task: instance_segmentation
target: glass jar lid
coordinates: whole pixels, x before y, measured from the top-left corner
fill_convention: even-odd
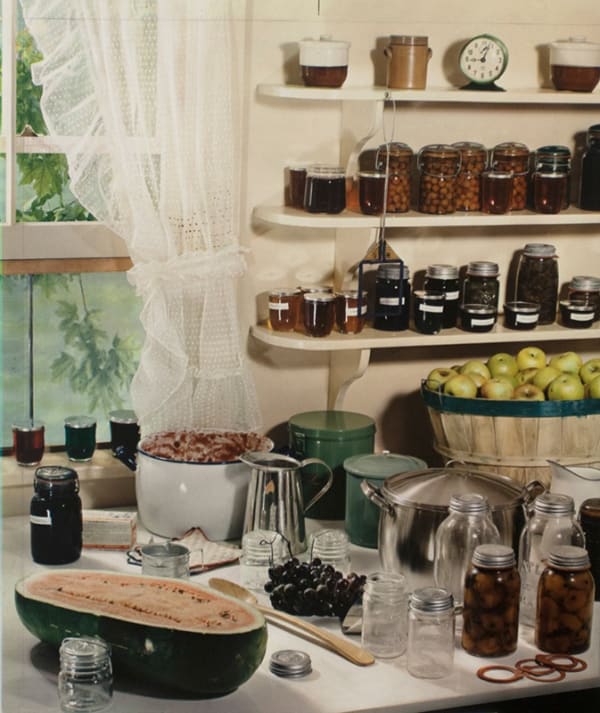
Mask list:
[[[463,158],[485,158],[487,153],[486,147],[482,144],[477,142],[462,141],[453,143],[452,146],[460,151]]]
[[[527,256],[538,257],[554,257],[556,254],[556,250],[555,246],[549,244],[535,243],[531,243],[525,245],[523,249],[523,254]]]
[[[556,515],[566,515],[573,514],[575,510],[574,500],[571,496],[564,494],[545,492],[537,497],[534,502],[534,508],[535,512]]]
[[[476,547],[473,556],[473,564],[477,566],[495,568],[508,568],[514,566],[516,561],[514,552],[512,548],[506,545],[492,544],[483,544]]]
[[[600,291],[600,277],[588,276],[575,276],[571,279],[570,286],[573,289],[588,291]]]
[[[39,466],[35,471],[34,476],[34,488],[35,492],[68,489],[78,486],[78,476],[75,470],[64,466],[56,465]]]
[[[562,545],[554,548],[548,555],[548,565],[567,569],[576,568],[587,568],[590,564],[589,554],[585,548],[571,545]]]
[[[449,510],[453,512],[468,513],[479,513],[489,511],[489,504],[486,497],[478,493],[464,493],[466,494],[453,495],[450,500],[449,506]]]
[[[109,643],[98,637],[90,637],[83,636],[79,637],[67,637],[63,639],[59,651],[61,670],[69,672],[78,672],[93,671],[97,669],[110,661],[111,647]]]
[[[571,153],[568,147],[560,145],[548,145],[537,148],[535,152],[535,157],[537,161],[554,161],[558,163],[563,163],[570,164]]]
[[[600,124],[596,124],[591,126],[590,126],[587,133],[588,139],[596,139],[600,138]]]
[[[425,587],[414,590],[409,597],[409,607],[414,610],[433,613],[451,610],[454,608],[454,601],[453,596],[450,592],[443,588],[429,587]]]
[[[517,142],[503,142],[495,146],[492,151],[494,157],[503,157],[501,158],[510,157],[527,157],[529,154],[529,149],[525,144]]]
[[[459,270],[457,266],[444,264],[432,264],[427,267],[426,272],[426,276],[429,277],[441,279],[457,279],[459,275]]]
[[[467,272],[468,275],[477,276],[497,277],[499,274],[499,267],[497,263],[486,261],[474,261],[468,263]]]

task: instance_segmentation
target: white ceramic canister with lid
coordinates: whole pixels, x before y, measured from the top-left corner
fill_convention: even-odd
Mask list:
[[[322,36],[317,40],[312,39],[300,40],[299,45],[299,60],[303,81],[306,86],[333,88],[340,88],[347,77],[349,50],[351,45],[349,42],[332,40],[329,36]]]

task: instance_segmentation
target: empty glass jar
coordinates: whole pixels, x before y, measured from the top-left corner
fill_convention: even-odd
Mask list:
[[[409,597],[408,622],[407,671],[413,676],[420,678],[439,678],[449,675],[453,669],[454,657],[455,608],[452,594],[443,588],[428,587],[415,590]]]
[[[376,572],[369,575],[364,586],[363,604],[362,646],[379,658],[395,658],[405,653],[407,642],[407,601],[406,580],[402,574],[389,572]]]
[[[95,713],[105,710],[110,706],[112,699],[113,683],[110,645],[98,637],[69,637],[62,640],[59,653],[60,669],[58,680],[58,693],[61,710],[65,713]]]

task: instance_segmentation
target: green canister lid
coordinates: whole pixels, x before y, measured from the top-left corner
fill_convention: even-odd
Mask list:
[[[353,412],[333,410],[325,411],[315,411],[300,413],[295,415],[289,419],[289,429],[294,430],[300,430],[308,437],[316,437],[322,440],[343,440],[372,434],[375,430],[375,421],[367,415]]]
[[[378,454],[358,454],[345,459],[344,464],[345,471],[353,475],[375,479],[385,479],[399,473],[424,469],[428,467],[424,461],[415,457],[385,452]]]

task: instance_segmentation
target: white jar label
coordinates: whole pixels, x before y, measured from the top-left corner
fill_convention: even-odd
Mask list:
[[[358,308],[356,307],[347,307],[346,310],[346,316],[349,317],[353,317],[358,316]]]
[[[289,308],[289,304],[285,303],[277,303],[269,302],[269,309],[276,311],[287,311]]]
[[[538,318],[537,314],[517,314],[515,318],[516,323],[521,323],[526,324],[533,323],[537,322]]]
[[[396,306],[400,305],[400,301],[399,298],[395,297],[383,297],[379,298],[379,304],[383,305],[392,306]]]
[[[594,316],[594,312],[588,313],[582,313],[572,312],[569,318],[575,321],[585,322],[593,320]]]
[[[438,305],[421,304],[418,309],[423,312],[436,313],[443,313],[443,305]]]
[[[456,291],[446,292],[445,294],[445,298],[446,302],[451,301],[455,301],[459,299],[459,292],[458,290]]]
[[[471,321],[471,326],[486,326],[493,325],[495,321],[494,318],[488,318],[482,319],[472,318]]]
[[[50,511],[47,510],[45,516],[35,515],[30,515],[30,522],[31,524],[48,526],[52,526],[52,521]]]

